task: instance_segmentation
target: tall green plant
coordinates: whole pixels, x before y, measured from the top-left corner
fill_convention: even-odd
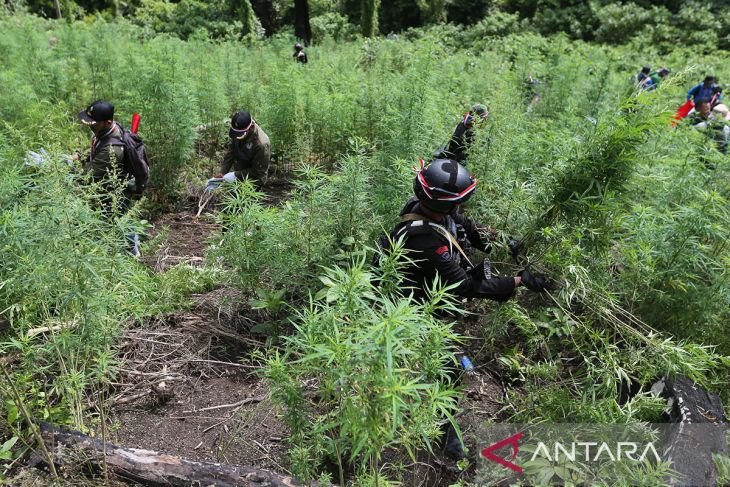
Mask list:
[[[445,417],[453,420],[457,395],[446,374],[446,366],[454,361],[451,342],[458,339],[449,326],[436,318],[437,311],[454,307],[448,302],[442,302],[443,293],[436,293],[433,301],[422,305],[410,299],[384,295],[375,284],[375,276],[368,270],[362,259],[347,269],[337,267],[326,269],[321,279],[324,287],[295,320],[295,333],[286,339],[286,349],[281,352],[272,352],[267,359],[266,377],[272,382],[272,396],[285,410],[285,417],[292,431],[292,446],[310,455],[307,464],[294,464],[301,478],[313,478],[325,458],[334,459],[340,467],[340,479],[344,479],[345,465],[352,465],[358,475],[378,477],[383,456],[387,449],[404,448],[414,462],[419,450],[430,448]],[[317,385],[313,392],[302,385],[313,380]]]

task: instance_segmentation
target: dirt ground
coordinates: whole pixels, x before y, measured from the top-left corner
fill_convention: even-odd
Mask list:
[[[286,458],[286,428],[278,418],[278,413],[267,398],[268,391],[257,373],[261,368],[249,360],[250,352],[264,344],[252,338],[248,330],[259,318],[238,291],[223,287],[207,293],[193,296],[194,306],[189,310],[176,313],[127,331],[121,341],[120,350],[121,367],[111,420],[114,442],[125,447],[144,448],[181,456],[190,460],[219,462],[261,467],[284,473],[289,472],[281,459]],[[202,266],[210,237],[218,230],[212,216],[216,201],[211,201],[198,216],[198,198],[193,194],[185,211],[164,215],[152,223],[150,234],[152,251],[142,261],[159,273],[182,262]],[[280,204],[292,185],[286,181],[274,181],[266,189],[268,204]]]

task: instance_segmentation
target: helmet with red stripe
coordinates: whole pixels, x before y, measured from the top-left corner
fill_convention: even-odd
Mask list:
[[[472,195],[476,188],[477,180],[459,163],[450,159],[437,159],[432,161],[427,165],[421,160],[421,168],[414,180],[413,186],[415,195],[423,206],[432,211],[439,213],[448,214],[457,206],[467,201]]]

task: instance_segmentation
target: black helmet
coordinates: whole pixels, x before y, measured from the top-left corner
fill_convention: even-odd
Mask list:
[[[255,122],[249,112],[245,111],[239,111],[232,116],[229,132],[229,137],[237,139],[244,139],[254,127]]]
[[[642,67],[641,72],[645,74],[649,74],[651,71],[651,66],[647,65],[646,65]]]
[[[421,168],[414,180],[413,186],[415,195],[423,206],[434,212],[446,214],[453,210],[456,206],[465,202],[470,198],[476,188],[477,180],[467,170],[464,166],[451,159],[435,159],[424,167],[424,163],[421,159]]]
[[[297,51],[299,51],[303,49],[303,47],[301,43],[297,42],[296,44],[295,42],[294,49]]]

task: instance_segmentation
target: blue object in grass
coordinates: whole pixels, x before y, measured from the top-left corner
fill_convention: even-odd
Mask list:
[[[468,356],[464,355],[463,354],[460,358],[460,362],[466,373],[473,373],[475,369],[471,361]]]

